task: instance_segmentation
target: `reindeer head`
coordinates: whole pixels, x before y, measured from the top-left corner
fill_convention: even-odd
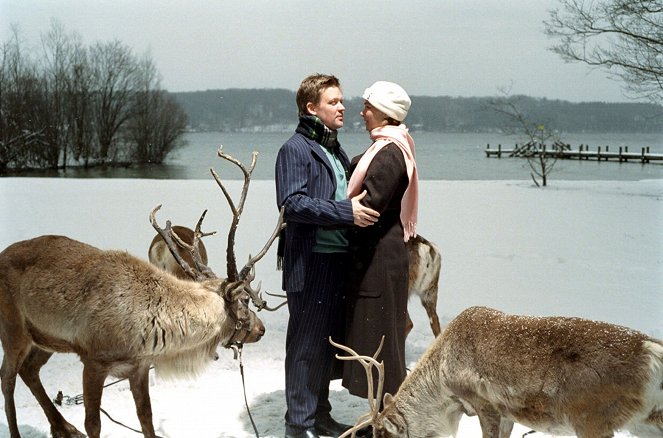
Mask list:
[[[250,168],[245,167],[241,162],[226,154],[219,148],[218,153],[219,157],[236,164],[244,173],[244,183],[240,200],[237,207],[216,172],[210,169],[215,180],[221,189],[231,209],[233,218],[228,235],[227,260],[227,277],[221,280],[207,265],[201,256],[199,243],[203,237],[213,234],[201,232],[201,226],[207,211],[203,212],[193,233],[193,242],[186,242],[174,231],[170,221],[166,221],[166,226],[163,230],[157,223],[155,216],[161,205],[154,208],[150,215],[150,221],[155,229],[163,239],[178,264],[192,280],[204,283],[206,287],[212,289],[224,299],[227,314],[234,324],[234,332],[223,345],[227,347],[244,343],[257,342],[265,332],[264,325],[253,311],[249,309],[249,300],[259,309],[276,310],[286,303],[271,309],[262,298],[259,285],[255,290],[251,284],[255,277],[255,263],[264,256],[284,226],[283,209],[280,213],[276,228],[261,251],[254,257],[250,257],[246,265],[238,272],[234,250],[235,234],[245,202],[251,175],[257,159],[257,153],[254,152]],[[189,265],[182,255],[183,251],[190,255],[194,266]]]
[[[239,344],[258,342],[265,333],[265,328],[262,322],[250,308],[249,303],[251,299],[250,295],[247,291],[244,282],[241,281],[229,282],[225,279],[218,291],[223,297],[227,314],[235,323],[234,333],[228,340],[224,346],[227,347],[233,344]]]
[[[358,355],[355,351],[348,347],[334,342],[330,339],[331,344],[351,354],[350,356],[335,356],[341,360],[358,360],[366,370],[368,385],[368,396],[369,412],[359,417],[355,425],[338,438],[345,438],[350,435],[354,438],[357,431],[368,425],[372,426],[373,438],[407,438],[417,436],[427,436],[425,430],[430,430],[430,423],[406,421],[407,414],[412,412],[401,402],[409,396],[399,398],[400,391],[395,397],[388,393],[384,395],[382,412],[380,410],[379,401],[382,396],[384,380],[384,363],[376,360],[381,350],[384,340],[384,335],[375,354],[371,357]],[[442,400],[438,400],[440,411],[433,430],[441,436],[451,436],[456,434],[462,413],[467,413],[464,409],[462,403],[450,393],[441,396]],[[372,371],[375,366],[378,372],[378,391],[374,392]],[[418,429],[424,427],[424,431]]]
[[[329,342],[334,346],[349,353],[351,356],[341,356],[337,354],[336,358],[340,360],[358,360],[365,369],[367,375],[368,389],[368,402],[370,411],[358,418],[354,426],[343,433],[339,438],[344,438],[351,435],[354,438],[359,430],[369,425],[373,425],[373,437],[379,437],[400,436],[386,434],[386,429],[380,425],[379,417],[381,415],[379,410],[380,406],[379,400],[382,396],[384,381],[384,361],[378,362],[377,358],[382,348],[384,341],[383,335],[381,341],[375,353],[372,357],[359,355],[351,348],[335,342],[330,337]],[[378,383],[377,392],[374,392],[372,370],[374,366],[378,372]]]

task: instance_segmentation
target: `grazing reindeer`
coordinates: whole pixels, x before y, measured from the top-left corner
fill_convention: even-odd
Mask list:
[[[409,260],[408,296],[417,295],[427,313],[432,331],[435,337],[441,332],[438,316],[436,310],[438,295],[438,286],[441,267],[441,256],[437,246],[423,237],[418,235],[410,239],[406,244]],[[189,278],[176,261],[162,237],[157,233],[151,242],[148,252],[149,261],[167,271],[181,278]],[[194,231],[187,227],[178,225],[172,227],[182,242],[188,245],[193,245]],[[190,257],[186,246],[178,245],[175,250],[184,258]],[[205,263],[207,263],[207,252],[201,239],[198,243],[199,249]],[[413,328],[413,322],[407,313],[406,330],[406,337]],[[270,308],[267,310],[275,310],[287,303],[283,302],[274,309]]]
[[[378,412],[381,387],[378,383],[377,398],[369,399],[370,413],[360,418],[355,426],[342,436],[346,436],[369,424],[373,426],[374,437],[408,437],[455,436],[462,414],[478,415],[484,438],[508,438],[515,421],[538,431],[556,434],[575,434],[580,438],[611,438],[615,430],[627,430],[641,438],[663,436],[663,343],[634,330],[606,323],[568,317],[533,317],[509,315],[483,307],[472,307],[458,315],[428,349],[412,372],[408,375],[395,396],[384,395],[384,411]],[[359,360],[366,367],[370,390],[373,384],[372,366],[376,366],[380,375],[383,371],[375,357],[359,356],[349,348],[334,344],[353,355],[341,358]]]
[[[436,245],[421,236],[418,235],[409,239],[406,245],[409,261],[408,296],[418,295],[424,308],[427,313],[433,334],[437,337],[441,331],[439,319],[436,311],[438,296],[438,286],[441,268],[441,257],[440,252]],[[413,328],[413,324],[408,312],[406,324],[406,337]]]
[[[228,279],[218,278],[202,261],[194,243],[204,234],[199,231],[204,214],[198,224],[191,254],[196,265],[196,270],[180,259],[181,267],[198,281],[182,280],[122,251],[104,251],[62,236],[43,236],[13,244],[0,253],[0,333],[4,354],[0,374],[10,437],[19,438],[14,393],[17,373],[21,377],[41,406],[50,422],[52,437],[81,437],[85,436],[63,418],[50,400],[39,378],[39,371],[54,352],[75,352],[83,363],[83,394],[85,410],[85,430],[90,438],[100,437],[101,422],[99,413],[104,381],[110,375],[128,379],[144,437],[155,438],[149,392],[149,369],[152,364],[160,375],[194,375],[216,356],[216,346],[259,341],[264,333],[264,326],[247,304],[251,298],[259,298],[250,284],[254,277],[254,265],[265,253],[282,228],[283,214],[265,247],[238,272],[235,266],[233,245],[229,245]],[[164,231],[157,225],[155,215],[160,206],[152,210],[150,218],[153,225],[172,247],[176,238],[168,221]],[[234,213],[241,211],[248,186],[245,184],[239,209],[228,198]],[[233,237],[240,215],[236,214],[229,236]]]

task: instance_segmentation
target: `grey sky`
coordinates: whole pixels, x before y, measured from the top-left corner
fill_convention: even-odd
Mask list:
[[[547,49],[553,42],[544,35],[542,22],[557,4],[555,0],[340,0],[336,1],[252,0],[0,0],[0,36],[5,42],[10,34],[10,24],[18,23],[27,41],[37,47],[40,34],[49,30],[51,18],[59,20],[68,32],[77,31],[86,44],[117,39],[129,45],[139,54],[149,50],[162,75],[162,86],[172,91],[184,91],[227,88],[296,88],[303,77],[313,72],[333,73],[341,79],[346,96],[357,96],[376,79],[399,82],[412,95],[488,96],[498,94],[500,88],[510,87],[511,93],[575,101],[626,101],[618,82],[608,79],[606,73],[580,64],[567,64]]]

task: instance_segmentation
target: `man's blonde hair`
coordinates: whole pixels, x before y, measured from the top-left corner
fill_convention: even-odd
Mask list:
[[[336,76],[316,73],[305,78],[301,83],[296,94],[296,100],[299,116],[307,115],[308,113],[306,106],[310,102],[317,105],[321,97],[325,90],[332,87],[336,87],[340,88],[340,82]]]

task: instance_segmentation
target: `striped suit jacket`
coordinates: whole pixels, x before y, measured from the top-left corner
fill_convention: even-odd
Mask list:
[[[310,260],[317,227],[326,226],[350,225],[354,223],[351,200],[333,201],[336,183],[332,166],[324,152],[321,145],[299,133],[295,133],[281,148],[277,156],[275,173],[277,202],[279,209],[283,207],[286,224],[283,258],[283,289],[288,292],[300,292],[304,285],[305,273]],[[349,168],[349,159],[341,147],[339,157],[345,168]]]

